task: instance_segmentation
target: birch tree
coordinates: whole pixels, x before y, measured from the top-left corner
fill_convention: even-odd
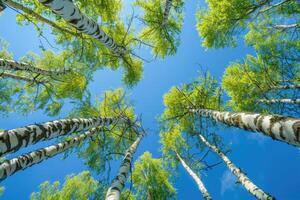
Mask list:
[[[268,0],[255,1],[249,0],[238,1],[226,0],[220,1],[212,0],[207,1],[208,7],[207,9],[202,9],[198,11],[197,16],[198,23],[197,28],[200,36],[204,39],[202,45],[209,48],[215,47],[216,48],[221,48],[227,46],[235,46],[237,37],[240,33],[247,29],[247,25],[251,22],[258,22],[267,16],[272,16],[276,18],[278,15],[283,14],[294,17],[297,12],[295,8],[297,7],[297,1],[291,0],[276,1]]]
[[[201,178],[196,171],[193,170],[186,160],[185,160],[182,155],[184,150],[185,151],[189,148],[193,148],[192,145],[186,143],[186,141],[183,137],[181,133],[181,128],[178,126],[174,127],[171,127],[169,131],[163,132],[162,131],[160,135],[162,146],[163,155],[169,164],[174,166],[179,164],[183,165],[182,166],[196,184],[204,200],[211,200],[212,198]],[[195,168],[199,171],[200,170],[204,168],[203,164]],[[175,160],[171,160],[174,159],[175,157]]]
[[[183,22],[183,13],[182,15],[183,1],[181,0],[175,0],[171,1],[169,0],[165,1],[157,0],[136,0],[135,5],[139,7],[143,10],[143,14],[140,20],[145,24],[145,26],[140,33],[139,36],[142,41],[152,48],[152,53],[156,56],[163,58],[168,55],[172,55],[176,53],[180,41],[179,35],[181,31]]]
[[[270,65],[263,60],[265,60],[264,55],[259,55],[255,57],[248,55],[244,63],[234,63],[227,68],[224,74],[222,84],[224,88],[231,98],[229,105],[236,111],[261,112],[267,111],[275,113],[287,113],[293,115],[299,115],[297,111],[299,107],[297,99],[299,99],[300,97],[299,89],[297,87],[298,82],[297,79],[299,70],[296,63],[283,66],[280,66],[279,62],[274,60],[272,61],[279,65]],[[270,58],[268,62],[270,62]]]
[[[217,86],[211,87],[205,87],[208,81],[205,77],[200,83],[196,81],[192,84],[188,85],[183,85],[180,89],[172,88],[169,93],[165,96],[164,100],[166,107],[166,109],[161,117],[165,120],[172,119],[170,123],[176,123],[179,118],[179,122],[182,127],[189,126],[193,123],[194,119],[193,116],[189,116],[189,114],[211,119],[216,122],[254,132],[258,132],[270,137],[273,139],[285,142],[292,145],[299,146],[299,119],[277,115],[256,113],[234,112],[229,112],[223,111],[222,105],[220,105],[219,96]],[[200,86],[203,90],[199,89]]]
[[[136,139],[136,130],[135,126],[139,124],[134,108],[131,104],[128,97],[123,89],[118,89],[104,92],[103,94],[92,103],[92,99],[88,99],[72,111],[70,117],[79,116],[85,118],[91,116],[96,117],[103,116],[109,118],[115,118],[117,119],[112,125],[108,127],[109,134],[98,134],[93,140],[89,141],[88,145],[82,146],[75,151],[81,159],[83,159],[88,168],[94,172],[102,178],[103,178],[103,182],[108,182],[106,174],[110,161],[121,159],[125,151]]]
[[[79,136],[75,137],[64,142],[58,143],[54,145],[51,145],[47,147],[36,150],[31,152],[3,162],[0,166],[0,180],[3,180],[21,170],[25,170],[27,168],[37,164],[45,160],[55,156],[68,150],[79,145],[79,144],[88,139],[91,138],[103,130],[103,128],[92,128],[91,130],[79,135]]]
[[[246,190],[252,194],[252,195],[258,199],[263,200],[273,200],[276,199],[269,194],[265,192],[257,186],[248,178],[244,172],[242,172],[240,168],[236,167],[222,151],[216,146],[208,142],[206,138],[202,135],[200,134],[198,135],[200,139],[200,140],[217,154],[224,162],[232,173],[236,176],[239,181],[240,184],[244,186]]]
[[[109,188],[106,195],[106,200],[119,200],[121,195],[122,190],[123,190],[132,165],[133,156],[140,142],[144,135],[142,134],[140,134],[131,146],[126,150],[124,158],[118,171],[117,175],[113,180],[110,187]]]
[[[83,63],[77,62],[71,62],[67,59],[70,52],[64,51],[59,54],[56,54],[51,51],[44,51],[42,57],[32,53],[29,53],[16,63],[12,61],[13,55],[7,51],[7,45],[4,44],[0,52],[2,66],[0,66],[0,81],[2,86],[0,90],[3,95],[3,100],[0,105],[1,114],[5,115],[8,112],[16,112],[26,114],[40,109],[50,116],[54,116],[59,113],[66,99],[72,100],[75,102],[80,100],[84,95],[86,91],[87,81],[90,75],[91,74],[84,69],[86,67]],[[7,91],[8,87],[10,91]]]
[[[93,21],[94,27],[84,27],[90,29],[89,33],[94,33],[95,36],[99,36],[99,41],[88,34],[82,33],[61,17],[59,15],[52,12],[36,0],[33,5],[32,1],[26,0],[21,3],[23,7],[30,9],[36,14],[46,19],[56,19],[55,24],[60,27],[68,30],[67,32],[54,27],[49,23],[45,22],[45,20],[41,20],[30,13],[22,13],[17,15],[17,22],[20,24],[33,23],[38,32],[39,36],[43,36],[43,30],[40,26],[47,24],[51,26],[55,39],[55,44],[61,46],[65,49],[68,49],[71,53],[69,59],[84,62],[92,72],[105,66],[113,70],[118,69],[122,67],[124,72],[123,80],[127,85],[132,86],[138,82],[141,78],[143,69],[142,68],[143,63],[139,56],[134,52],[138,44],[134,38],[133,29],[129,21],[127,26],[121,21],[120,14],[122,6],[122,2],[118,0],[108,1],[109,0],[93,1],[80,0],[75,2],[75,4],[68,2],[70,7],[75,8],[79,11],[81,16],[86,16],[91,22]],[[98,21],[102,21],[104,22],[100,25],[94,23]],[[100,26],[101,32],[93,30],[99,28]],[[69,34],[70,31],[77,34]],[[112,52],[108,47],[114,49]],[[103,33],[105,33],[106,37],[103,37]],[[102,42],[106,43],[106,47]],[[45,36],[41,38],[44,40]],[[108,41],[105,39],[109,37]]]
[[[1,156],[2,156],[8,153],[14,152],[22,148],[36,143],[40,141],[46,140],[60,136],[69,134],[74,132],[86,130],[95,127],[103,125],[108,125],[112,124],[115,119],[109,118],[98,117],[96,118],[83,118],[63,119],[45,123],[43,124],[39,124],[31,125],[20,128],[2,131],[0,133],[0,139],[1,143],[0,148]]]

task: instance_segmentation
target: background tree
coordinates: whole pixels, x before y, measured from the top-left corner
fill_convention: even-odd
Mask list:
[[[258,22],[267,16],[272,16],[272,18],[276,18],[280,14],[284,13],[285,15],[289,15],[289,18],[294,17],[298,14],[296,9],[299,9],[299,4],[297,1],[291,0],[274,1],[270,0],[262,0],[258,1],[248,0],[239,1],[235,0],[224,0],[220,1],[212,0],[207,1],[208,7],[207,9],[202,9],[198,11],[197,16],[198,21],[197,28],[200,35],[203,39],[202,45],[208,48],[214,47],[217,48],[228,46],[235,46],[238,34],[246,30],[250,22],[256,23]]]
[[[160,136],[161,140],[162,146],[163,157],[170,168],[176,168],[180,164],[191,177],[198,187],[199,190],[204,199],[208,200],[212,199],[206,187],[201,178],[200,173],[203,170],[210,167],[205,165],[203,159],[198,158],[198,159],[191,155],[190,151],[196,147],[197,151],[203,151],[203,146],[197,147],[197,145],[187,142],[187,140],[193,140],[191,136],[186,136],[186,140],[183,136],[181,132],[181,128],[178,126],[174,127],[170,127],[170,130],[165,132],[161,132]],[[195,155],[200,155],[198,154],[192,154]]]
[[[134,169],[132,173],[132,179],[134,187],[136,191],[136,199],[145,199],[149,200],[162,199],[174,199],[176,191],[172,185],[169,181],[170,177],[170,173],[164,168],[164,164],[161,158],[153,158],[150,152],[146,152],[140,156],[138,160],[135,162]]]
[[[81,200],[95,199],[95,194],[97,190],[98,186],[98,182],[95,180],[93,178],[88,171],[84,171],[77,175],[75,175],[67,176],[63,185],[61,187],[59,182],[57,181],[52,184],[51,184],[47,181],[41,184],[40,186],[40,190],[41,191],[32,193],[30,199],[33,200],[53,200],[76,199],[83,199]]]
[[[141,41],[146,44],[152,48],[152,53],[156,56],[162,57],[163,58],[168,55],[174,55],[180,42],[179,34],[180,34],[183,22],[183,15],[182,11],[184,2],[181,0],[173,0],[171,4],[171,9],[166,20],[164,13],[165,13],[166,3],[165,1],[157,0],[138,0],[133,4],[139,7],[143,10],[143,14],[141,18],[139,18],[144,25],[145,25],[141,31],[139,35]]]

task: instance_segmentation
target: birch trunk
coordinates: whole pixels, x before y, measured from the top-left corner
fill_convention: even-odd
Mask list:
[[[2,2],[9,6],[18,10],[20,10],[25,13],[31,16],[32,16],[38,20],[47,24],[60,31],[68,33],[74,36],[80,36],[79,34],[71,31],[67,29],[61,27],[55,23],[48,19],[35,12],[31,9],[24,6],[23,5],[11,0],[2,0]]]
[[[217,154],[224,162],[232,173],[236,176],[238,180],[245,188],[245,189],[258,199],[261,200],[275,200],[275,198],[268,194],[258,187],[244,174],[240,168],[236,167],[222,151],[214,145],[209,143],[206,139],[205,137],[204,137],[200,134],[198,134],[199,137],[201,141]]]
[[[81,12],[75,5],[72,1],[68,0],[39,0],[39,2],[48,7],[77,29],[79,31],[83,33],[87,34],[91,36],[99,41],[112,51],[113,53],[117,55],[122,56],[125,54],[126,49],[118,44],[109,36],[103,31],[97,23],[97,22],[91,19],[85,15],[81,13]]]
[[[214,119],[215,121],[223,123],[227,125],[237,127],[246,130],[256,132],[260,132],[267,136],[269,136],[276,140],[282,141],[295,146],[300,146],[300,119],[281,116],[279,115],[266,115],[255,113],[231,112],[224,112],[212,110],[204,109],[190,109],[190,112]]]
[[[24,71],[36,73],[41,74],[47,76],[55,76],[62,75],[66,74],[69,70],[48,70],[36,67],[30,64],[22,62],[18,62],[13,60],[3,59],[0,58],[0,67],[4,69],[5,70],[20,71]]]
[[[102,130],[99,126],[98,128],[94,128],[70,140],[46,147],[47,148],[42,148],[20,156],[16,158],[9,160],[6,161],[0,165],[0,180],[3,180],[17,172],[21,170],[25,170],[25,169],[41,162],[57,155],[69,149],[79,145],[79,144],[87,139],[92,137],[97,134]]]
[[[257,101],[261,103],[272,104],[278,103],[293,104],[300,104],[300,99],[269,99],[271,100],[265,99],[261,99]]]
[[[287,25],[275,25],[274,28],[282,30],[284,30],[292,28],[299,28],[300,26],[300,24],[289,24]]]
[[[125,154],[124,159],[121,166],[120,167],[117,175],[113,180],[111,185],[107,192],[105,200],[119,200],[121,195],[121,193],[124,188],[128,174],[130,173],[130,171],[132,164],[132,159],[135,152],[140,142],[144,135],[142,133],[129,148],[130,149],[127,149]]]
[[[99,117],[97,118],[91,118],[65,119],[48,122],[43,124],[39,124],[31,125],[20,128],[13,129],[0,132],[0,156],[10,153],[14,152],[22,148],[36,143],[40,141],[47,140],[60,136],[70,134],[70,133],[84,131],[88,129],[104,125],[109,125],[115,120],[112,118],[105,118]]]
[[[300,84],[295,84],[293,85],[288,85],[274,86],[270,88],[272,89],[300,89]]]
[[[204,184],[194,171],[190,168],[180,155],[179,153],[175,152],[178,159],[182,165],[189,174],[193,179],[196,183],[202,195],[205,200],[212,200],[212,198],[209,193]]]
[[[7,78],[14,79],[19,81],[23,81],[31,83],[44,84],[48,82],[46,81],[37,80],[34,78],[30,78],[26,77],[13,74],[9,73],[0,73],[0,78]]]
[[[166,25],[169,17],[170,12],[172,5],[172,0],[166,0],[165,9],[163,15],[163,20],[162,24],[163,26]]]

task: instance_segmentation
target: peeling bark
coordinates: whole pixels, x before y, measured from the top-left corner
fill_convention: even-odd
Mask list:
[[[54,76],[63,75],[70,71],[71,70],[48,70],[36,67],[30,64],[22,62],[18,62],[13,60],[3,59],[0,58],[0,68],[4,69],[4,70],[23,71],[31,72],[41,74],[47,76]]]
[[[21,170],[25,170],[25,169],[41,162],[57,155],[67,150],[79,145],[82,142],[92,137],[97,134],[102,130],[99,126],[98,128],[94,128],[82,134],[67,141],[63,142],[43,148],[31,152],[3,162],[0,166],[0,180],[3,180],[17,172]]]
[[[99,117],[95,118],[90,118],[84,119],[86,118],[63,119],[45,123],[43,124],[39,124],[31,125],[20,128],[13,129],[0,132],[0,157],[8,153],[11,153],[16,151],[27,146],[34,144],[40,141],[47,140],[60,136],[69,134],[74,132],[78,132],[88,130],[88,129],[100,126],[108,125],[112,124],[115,119],[113,118],[106,118]]]
[[[125,54],[126,49],[118,44],[109,36],[103,31],[97,23],[97,22],[91,19],[82,13],[81,12],[75,5],[72,1],[68,0],[39,0],[39,2],[48,7],[78,30],[79,31],[83,33],[87,34],[91,36],[99,41],[112,51],[113,53],[117,55],[122,56]]]
[[[122,164],[119,169],[117,176],[114,178],[110,187],[107,192],[105,200],[119,200],[121,195],[121,193],[124,188],[128,174],[130,173],[130,171],[132,164],[132,159],[135,152],[140,142],[144,135],[142,133],[129,148],[126,152]]]
[[[227,125],[237,127],[246,130],[254,132],[260,132],[267,136],[271,137],[276,140],[282,141],[295,146],[300,146],[300,119],[296,118],[286,117],[278,115],[266,115],[255,113],[233,112],[224,112],[206,109],[190,109],[190,112],[197,114],[204,117],[208,117],[215,120],[215,121],[223,123]]]

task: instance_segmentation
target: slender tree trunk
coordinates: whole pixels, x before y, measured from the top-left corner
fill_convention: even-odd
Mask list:
[[[109,36],[103,31],[97,23],[97,22],[91,19],[85,15],[81,13],[81,12],[75,5],[72,1],[66,0],[40,0],[38,1],[48,7],[65,20],[72,25],[79,31],[83,33],[87,34],[91,36],[99,41],[112,51],[113,53],[117,55],[122,56],[125,54],[126,49],[118,44]]]
[[[164,13],[163,14],[163,23],[162,21],[163,26],[166,25],[169,17],[170,11],[172,7],[172,1],[174,0],[166,0]]]
[[[266,115],[255,113],[231,112],[224,112],[206,109],[190,109],[190,112],[197,114],[201,116],[208,117],[214,119],[215,121],[223,123],[227,125],[237,127],[246,130],[256,132],[260,132],[267,136],[269,136],[276,140],[282,141],[295,146],[300,146],[300,119],[281,116],[279,115]]]
[[[4,70],[23,71],[31,72],[41,74],[47,76],[51,76],[51,75],[55,76],[62,75],[66,74],[69,70],[48,70],[36,67],[30,64],[22,62],[18,62],[13,60],[3,59],[0,58],[0,68],[3,68]]]
[[[202,195],[205,200],[212,200],[212,198],[209,193],[204,184],[194,171],[191,169],[180,155],[178,152],[175,152],[178,159],[182,165],[189,174],[193,179],[196,183]]]
[[[204,137],[200,134],[198,134],[199,137],[201,141],[217,154],[224,162],[232,173],[236,176],[239,181],[246,189],[249,192],[257,198],[257,199],[262,200],[275,200],[275,198],[268,194],[258,187],[247,177],[245,173],[243,173],[241,169],[235,166],[223,152],[218,148],[214,145],[209,143],[206,139],[205,137]]]
[[[29,167],[36,164],[55,156],[69,149],[79,145],[80,143],[93,136],[97,134],[101,131],[101,127],[97,127],[99,128],[94,128],[82,134],[67,141],[59,143],[55,145],[47,146],[49,147],[39,149],[35,151],[25,154],[4,162],[0,165],[0,180],[3,180],[17,172],[21,170],[24,170]]]
[[[24,13],[29,15],[32,16],[38,20],[47,24],[58,30],[62,31],[62,32],[70,34],[74,36],[80,36],[79,34],[71,31],[67,29],[61,27],[55,23],[39,14],[35,12],[31,9],[24,6],[23,5],[11,0],[2,0],[2,2],[9,6],[18,10],[20,10],[24,12]]]
[[[121,193],[125,185],[127,176],[130,172],[130,169],[132,165],[132,159],[135,152],[140,142],[144,135],[142,133],[129,148],[130,149],[127,149],[125,154],[124,159],[121,166],[120,167],[117,175],[113,180],[111,185],[107,192],[106,196],[106,200],[119,200],[121,195]]]
[[[63,119],[45,123],[43,124],[39,124],[31,125],[20,128],[13,129],[0,132],[0,156],[10,153],[14,152],[22,148],[36,143],[40,141],[47,140],[60,136],[70,134],[70,133],[84,131],[88,129],[104,125],[108,125],[112,124],[115,119],[113,118],[106,118],[99,117],[95,118],[86,118]]]
[[[300,89],[300,84],[295,84],[293,85],[284,85],[274,86],[270,88],[272,89]]]
[[[284,30],[292,28],[300,28],[300,24],[289,24],[285,25],[275,25],[274,28],[282,30]]]
[[[272,104],[280,103],[291,104],[300,104],[300,99],[269,99],[271,100],[265,99],[261,99],[257,101],[261,103]]]
[[[13,74],[9,73],[0,73],[0,79],[3,78],[8,78],[17,80],[22,81],[28,82],[31,83],[44,84],[48,82],[46,81],[44,81],[38,80],[34,78],[30,78],[26,77]]]

